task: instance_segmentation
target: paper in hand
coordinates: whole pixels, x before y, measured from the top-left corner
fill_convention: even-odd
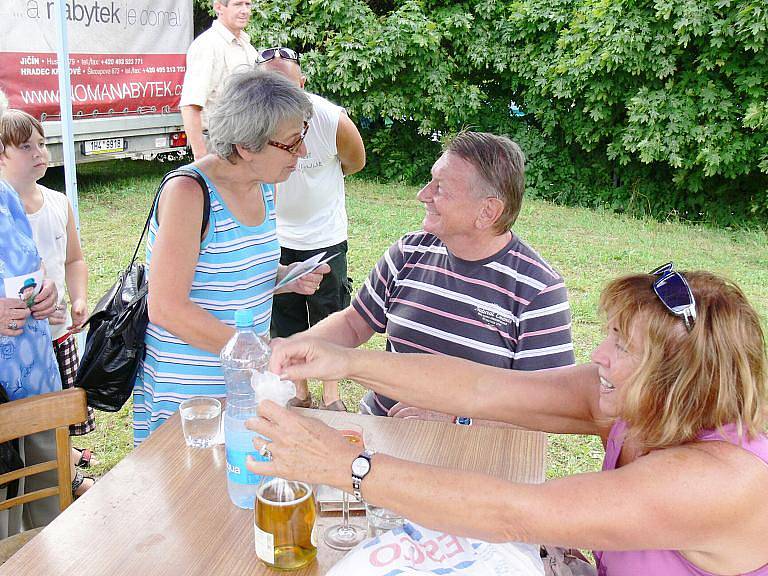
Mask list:
[[[338,251],[325,259],[326,252],[321,252],[302,262],[293,267],[283,278],[283,279],[275,285],[275,290],[279,289],[292,282],[301,278],[310,273],[323,264],[328,262],[340,254]]]
[[[30,309],[34,304],[35,299],[41,290],[44,278],[44,274],[42,268],[36,271],[21,276],[9,277],[2,279],[6,298],[18,298],[24,302]]]

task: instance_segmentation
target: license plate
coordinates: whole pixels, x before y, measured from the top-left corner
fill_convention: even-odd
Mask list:
[[[109,138],[111,139],[88,140],[83,142],[82,147],[83,145],[82,151],[84,156],[121,152],[125,150],[125,138]]]

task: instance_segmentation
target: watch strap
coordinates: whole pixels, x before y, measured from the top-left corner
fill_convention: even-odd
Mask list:
[[[367,474],[370,473],[370,466],[372,457],[376,452],[371,449],[365,449],[357,458],[365,458],[369,463],[369,469],[361,477],[352,472],[352,479],[353,495],[358,501],[362,501],[361,486],[362,481]]]

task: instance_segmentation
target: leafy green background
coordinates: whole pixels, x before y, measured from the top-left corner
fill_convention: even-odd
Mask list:
[[[325,95],[346,107],[362,129],[370,157],[365,177],[416,183],[424,180],[443,137],[466,127],[507,134],[519,142],[528,155],[528,194],[563,203],[724,225],[764,225],[768,218],[768,7],[764,0],[475,0],[458,1],[406,0],[260,0],[255,7],[249,30],[254,46],[286,45],[301,50],[309,90]]]

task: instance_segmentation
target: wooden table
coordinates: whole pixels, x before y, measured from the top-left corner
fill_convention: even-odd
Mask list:
[[[223,445],[206,450],[185,447],[177,413],[142,445],[124,459],[92,488],[0,568],[0,575],[29,576],[69,576],[80,573],[96,576],[246,575],[279,574],[260,563],[254,551],[253,512],[239,509],[231,504],[227,495],[225,474],[226,466]],[[356,415],[342,415],[359,419],[371,447],[386,453],[416,461],[459,469],[480,471],[519,482],[542,482],[544,478],[546,434],[506,428],[465,427],[441,422],[406,420]],[[316,561],[294,575],[324,575],[343,554],[321,544]],[[305,411],[331,424],[342,414],[337,412]],[[319,518],[320,529],[337,521],[338,517]]]

